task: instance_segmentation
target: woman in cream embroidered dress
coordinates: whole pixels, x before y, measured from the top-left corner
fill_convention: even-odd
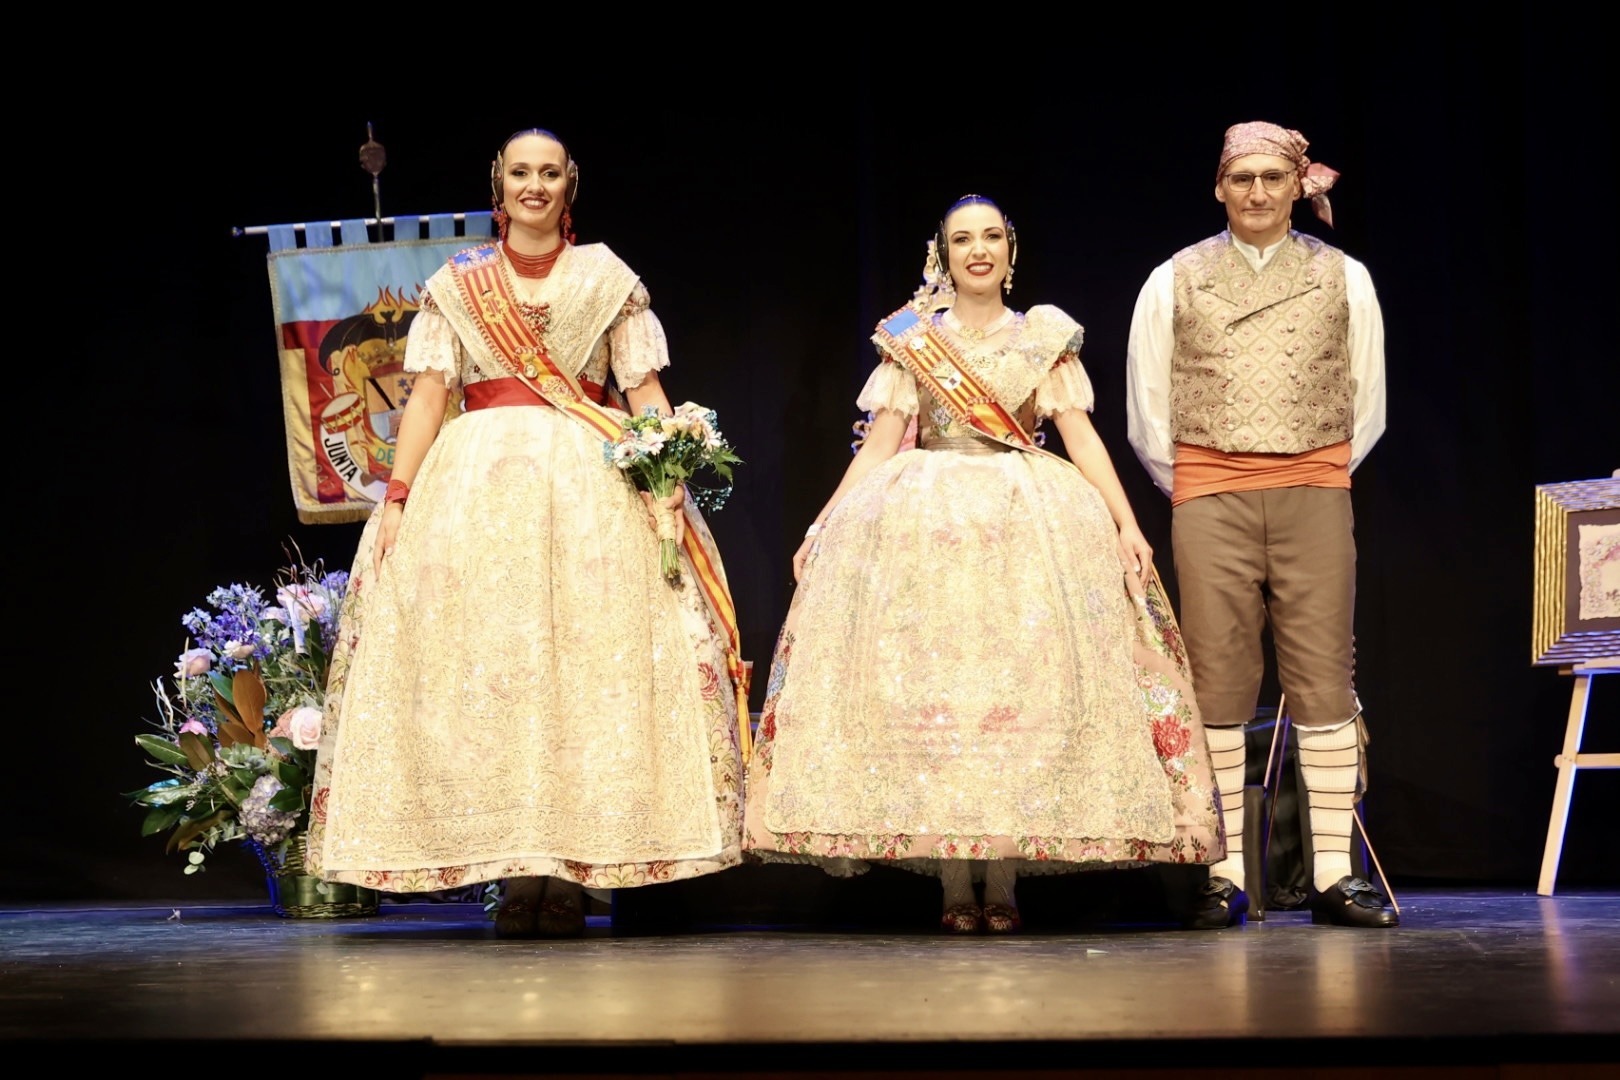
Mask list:
[[[509,138],[491,171],[504,240],[460,254],[428,281],[408,339],[406,367],[417,375],[402,423],[389,499],[370,520],[360,546],[328,695],[327,723],[318,761],[310,844],[316,871],[326,878],[396,892],[419,892],[507,878],[496,929],[512,934],[581,932],[583,887],[628,887],[716,872],[740,861],[739,759],[735,697],[726,684],[725,638],[687,567],[678,588],[664,581],[645,498],[605,461],[603,438],[540,399],[497,351],[490,329],[503,300],[467,285],[456,269],[496,262],[518,314],[588,394],[612,379],[631,408],[671,411],[657,373],[668,364],[666,339],[639,278],[602,244],[575,246],[566,238],[578,169],[555,136],[536,130]],[[720,566],[699,514],[690,518]],[[457,391],[465,405],[439,424]]]
[[[1148,547],[1089,416],[1094,395],[1078,355],[1082,328],[1058,308],[1038,305],[1019,315],[1001,301],[1016,253],[1016,235],[992,201],[971,195],[951,208],[931,249],[926,285],[914,302],[959,360],[1029,432],[1039,419],[1052,418],[1073,461],[992,441],[956,420],[875,337],[881,359],[856,404],[874,415],[869,435],[793,561],[799,586],[777,645],[747,784],[744,848],[762,859],[817,862],[834,875],[856,874],[881,861],[941,875],[945,931],[1010,933],[1020,926],[1014,887],[1020,873],[1216,860],[1224,850],[1212,771],[1173,617],[1158,588]],[[899,450],[914,417],[920,449]]]

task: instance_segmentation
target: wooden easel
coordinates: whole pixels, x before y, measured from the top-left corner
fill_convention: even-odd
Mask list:
[[[1537,891],[1539,895],[1552,896],[1561,854],[1576,774],[1580,769],[1599,768],[1620,768],[1620,753],[1608,754],[1581,753],[1580,748],[1593,677],[1600,674],[1620,674],[1620,656],[1584,661],[1559,669],[1560,673],[1575,676],[1562,753],[1553,758],[1558,774]]]

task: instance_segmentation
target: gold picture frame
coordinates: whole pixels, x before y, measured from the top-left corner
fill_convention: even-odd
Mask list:
[[[1537,486],[1535,490],[1535,558],[1532,665],[1567,665],[1590,659],[1620,655],[1620,585],[1614,584],[1620,571],[1620,476]]]

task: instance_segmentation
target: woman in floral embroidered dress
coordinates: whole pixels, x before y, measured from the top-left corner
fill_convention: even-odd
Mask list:
[[[1060,309],[1040,304],[1021,314],[1004,306],[1017,250],[1015,232],[993,201],[969,195],[950,208],[931,247],[924,288],[873,335],[881,359],[856,403],[874,416],[864,443],[793,560],[799,586],[777,645],[747,785],[744,848],[763,860],[812,861],[841,876],[884,862],[941,876],[945,931],[1008,933],[1020,927],[1014,885],[1019,874],[1218,860],[1224,850],[1213,775],[1175,623],[1152,569],[1151,554],[1089,415],[1094,395],[1079,357],[1083,329]],[[1014,444],[1044,418],[1052,418],[1072,461]],[[978,422],[959,404],[974,382],[1004,408],[1003,419]],[[914,418],[919,449],[900,450]],[[909,354],[949,359],[931,370]]]
[[[557,137],[536,128],[510,137],[491,169],[502,242],[462,251],[428,281],[408,338],[406,368],[417,375],[401,424],[390,491],[363,534],[333,665],[310,841],[314,873],[386,891],[414,893],[506,878],[495,926],[506,935],[581,933],[583,888],[635,886],[719,871],[741,859],[737,699],[726,684],[728,636],[701,595],[689,565],[677,587],[664,580],[646,501],[605,458],[602,433],[552,401],[586,398],[609,409],[672,412],[658,374],[668,363],[666,339],[639,278],[603,244],[575,245],[569,232],[579,169]],[[683,522],[721,565],[699,514],[687,501]]]

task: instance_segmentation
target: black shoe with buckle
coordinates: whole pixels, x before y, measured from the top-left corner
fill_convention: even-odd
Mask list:
[[[1249,900],[1245,892],[1229,879],[1221,876],[1211,876],[1199,892],[1194,911],[1184,924],[1186,929],[1218,929],[1242,924],[1249,909]]]
[[[1393,927],[1399,924],[1399,917],[1390,906],[1387,897],[1366,880],[1346,875],[1328,889],[1317,894],[1311,902],[1313,923],[1352,927],[1371,928]]]

